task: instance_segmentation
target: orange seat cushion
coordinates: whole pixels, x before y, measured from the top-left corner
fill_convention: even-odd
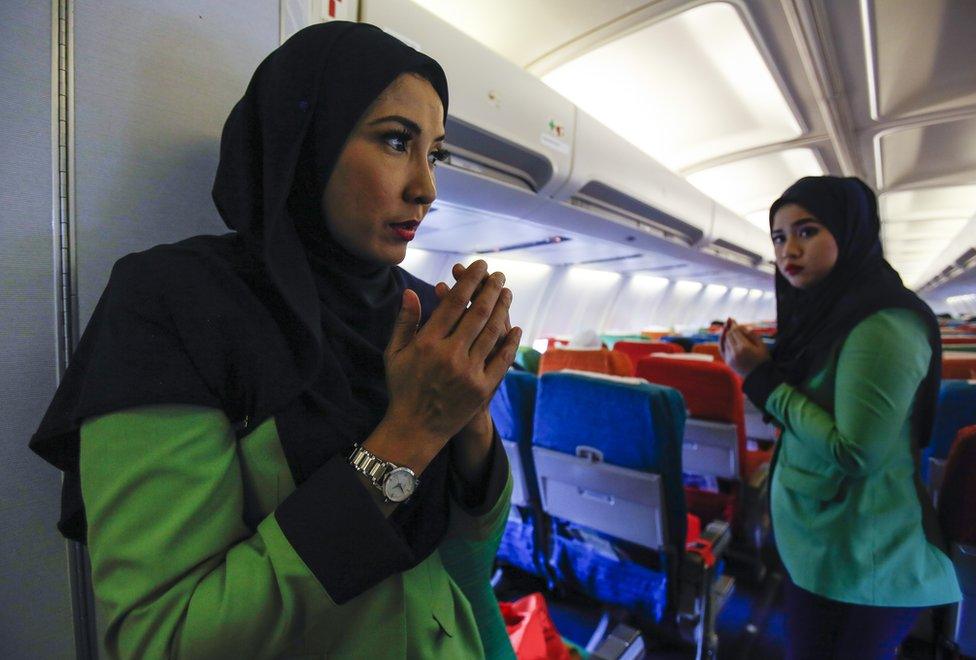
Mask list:
[[[539,367],[539,375],[553,371],[569,369],[620,376],[633,376],[633,366],[629,358],[621,353],[615,353],[606,349],[578,350],[554,348],[546,351],[541,357]]]

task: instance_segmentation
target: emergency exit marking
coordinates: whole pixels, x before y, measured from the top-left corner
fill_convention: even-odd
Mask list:
[[[336,18],[336,7],[337,3],[341,3],[343,0],[329,0],[328,15],[332,18]]]

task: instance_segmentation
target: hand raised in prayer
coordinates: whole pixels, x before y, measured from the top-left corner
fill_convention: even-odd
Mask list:
[[[487,274],[487,263],[478,259],[466,269],[456,268],[457,283],[445,292],[439,305],[423,328],[417,329],[421,313],[419,298],[410,289],[404,292],[403,303],[385,354],[386,376],[390,402],[382,424],[383,432],[375,435],[370,450],[382,458],[422,470],[451,438],[470,425],[473,435],[483,439],[486,421],[489,442],[491,435],[490,419],[486,411],[491,397],[512,362],[521,336],[521,329],[509,327],[508,312],[513,294],[504,287],[504,275],[500,273]]]
[[[487,463],[487,458],[493,436],[493,422],[489,410],[490,398],[479,409],[455,437],[454,451],[452,457],[456,468],[469,484],[481,483]],[[511,329],[510,317],[506,306],[504,332],[487,358],[489,360],[504,347],[505,338]],[[438,298],[442,300],[450,291],[450,287],[445,282],[440,282],[434,287]],[[458,282],[467,269],[459,263],[452,268],[452,275]]]
[[[771,359],[769,351],[761,339],[743,326],[736,323],[734,319],[729,318],[724,326],[719,343],[723,358],[728,365],[743,378],[747,377],[759,364]]]

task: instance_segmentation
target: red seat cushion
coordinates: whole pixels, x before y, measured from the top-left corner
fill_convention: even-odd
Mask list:
[[[976,471],[976,425],[961,428],[953,443],[948,457],[942,486],[938,500],[939,517],[943,529],[951,541],[968,544],[976,544],[976,516],[972,515],[976,508],[976,479],[972,479]]]

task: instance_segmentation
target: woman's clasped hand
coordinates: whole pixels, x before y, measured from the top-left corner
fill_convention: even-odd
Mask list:
[[[719,343],[723,358],[728,365],[740,376],[746,378],[756,367],[770,359],[770,351],[759,337],[730,317],[723,328]]]
[[[428,461],[484,409],[514,359],[521,335],[520,327],[510,328],[508,315],[513,293],[504,287],[505,277],[500,271],[487,275],[487,264],[479,259],[466,269],[455,267],[456,284],[449,289],[444,285],[439,286],[440,304],[423,328],[417,329],[421,315],[420,300],[413,291],[407,290],[385,356],[390,402],[384,422],[395,426],[414,440],[414,445],[423,453],[422,462]]]

